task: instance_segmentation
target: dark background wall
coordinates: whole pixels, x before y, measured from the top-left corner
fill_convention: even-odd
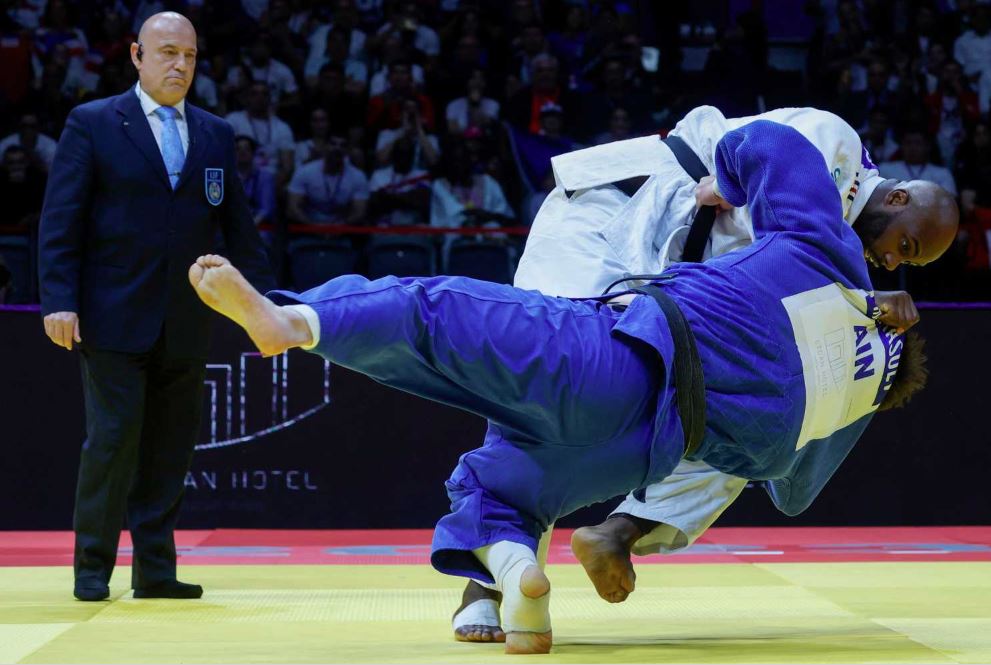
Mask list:
[[[227,369],[212,367],[207,378],[216,382],[216,400],[208,385],[201,447],[195,459],[180,527],[331,528],[430,527],[448,508],[443,483],[460,454],[479,444],[484,427],[479,418],[389,389],[300,351],[289,354],[288,366],[252,355],[243,356],[245,423],[241,437],[241,352],[252,348],[241,331],[218,321],[211,364],[231,365],[230,420],[227,416]],[[991,309],[924,311],[919,330],[927,337],[931,371],[930,386],[902,412],[879,414],[860,443],[811,509],[795,519],[778,514],[761,488],[749,488],[719,522],[723,525],[902,525],[991,523],[991,400],[986,378],[991,375]],[[77,357],[47,342],[36,311],[0,311],[0,516],[0,529],[70,529],[78,451],[85,435]],[[597,506],[569,518],[565,524],[576,525],[600,518],[607,506]]]

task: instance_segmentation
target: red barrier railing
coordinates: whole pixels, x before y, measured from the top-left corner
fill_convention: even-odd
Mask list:
[[[452,228],[421,225],[401,226],[359,226],[336,224],[315,224],[311,225],[297,224],[291,224],[286,228],[290,234],[343,235],[351,234],[370,235],[445,235],[449,234],[466,235],[495,235],[499,234],[519,236],[524,236],[528,234],[530,228],[521,226],[505,227],[462,227]],[[260,231],[276,231],[275,225],[264,224],[259,226]]]

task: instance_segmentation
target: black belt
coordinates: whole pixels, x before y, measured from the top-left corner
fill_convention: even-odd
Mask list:
[[[688,234],[681,259],[684,262],[701,262],[705,248],[715,221],[717,210],[715,206],[703,206],[697,210]],[[673,153],[681,167],[697,182],[709,174],[701,160],[687,144],[684,140],[676,136],[669,136],[662,140]],[[647,179],[645,175],[612,183],[631,198]]]
[[[684,455],[688,456],[696,452],[704,436],[706,412],[704,375],[694,336],[689,325],[677,303],[660,287],[655,284],[649,284],[631,291],[652,297],[657,302],[667,321],[674,343],[674,378],[677,400],[677,406],[684,435],[685,451]],[[635,491],[634,496],[642,500]]]

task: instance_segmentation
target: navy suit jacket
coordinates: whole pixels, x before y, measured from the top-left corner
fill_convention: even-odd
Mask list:
[[[206,357],[209,340],[209,311],[198,298],[187,279],[188,268],[198,256],[214,251],[218,228],[222,233],[232,261],[263,291],[274,286],[270,269],[235,167],[233,131],[227,122],[186,102],[189,144],[183,170],[173,192],[162,156],[133,87],[121,95],[80,105],[69,114],[50,173],[39,230],[39,265],[42,315],[67,310],[78,313],[82,342],[91,348],[134,353],[149,351],[164,330],[168,353],[181,356]],[[208,200],[207,169],[222,169],[222,200]]]

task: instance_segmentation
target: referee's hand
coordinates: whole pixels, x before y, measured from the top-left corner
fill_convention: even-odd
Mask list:
[[[46,335],[57,345],[72,351],[73,342],[78,343],[82,341],[80,336],[78,315],[74,312],[55,312],[44,317],[44,324]]]

